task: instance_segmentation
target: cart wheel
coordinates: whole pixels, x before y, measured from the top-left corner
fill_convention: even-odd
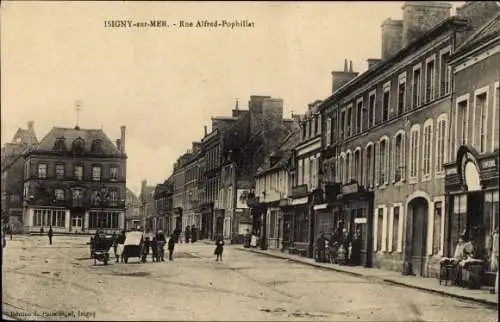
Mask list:
[[[105,266],[106,265],[108,264],[108,259],[106,255],[103,260]]]

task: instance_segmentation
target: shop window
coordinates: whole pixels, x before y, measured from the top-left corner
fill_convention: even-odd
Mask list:
[[[498,190],[493,192],[485,192],[484,215],[484,221],[486,237],[486,253],[490,262],[490,270],[496,272],[498,269],[498,265],[494,263],[495,258],[492,256],[495,250],[494,247],[499,248],[498,241],[497,241],[496,245],[493,239],[495,231],[498,235],[499,224],[498,219],[500,215],[499,212],[499,194]]]
[[[466,228],[467,204],[467,194],[457,195],[453,197],[453,213],[451,217],[451,239],[447,242],[451,243],[448,245],[449,249],[449,256],[452,256],[458,241],[459,236],[463,233]]]
[[[392,246],[391,250],[395,252],[398,248],[399,227],[400,213],[400,207],[396,205],[393,209],[393,216],[392,235]]]
[[[379,208],[377,211],[377,247],[376,249],[377,251],[382,250],[383,230],[383,208]]]
[[[439,253],[441,249],[441,234],[442,214],[443,216],[442,209],[442,202],[435,202],[434,209],[434,217],[433,238],[433,249],[432,254],[434,255],[439,254]]]

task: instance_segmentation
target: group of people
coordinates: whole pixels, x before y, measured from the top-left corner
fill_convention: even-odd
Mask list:
[[[316,242],[316,260],[319,262],[333,262],[346,265],[359,265],[360,261],[361,243],[361,238],[359,229],[352,233],[349,233],[345,228],[341,230],[337,227],[331,235],[330,240],[325,237],[324,232],[320,232],[320,235]]]
[[[186,226],[184,233],[184,237],[185,243],[189,243],[189,242],[193,243],[197,241],[198,239],[198,230],[195,225],[191,225],[193,226]],[[175,241],[175,243],[179,243],[181,241],[180,236],[182,231],[180,227],[178,227],[174,229],[173,233],[173,237]]]
[[[164,247],[167,242],[164,234],[160,229],[151,240],[150,237],[145,237],[142,246],[141,256],[141,260],[143,263],[147,262],[147,256],[148,258],[150,248],[151,248],[152,262],[157,262],[164,261]],[[169,260],[173,262],[173,254],[175,246],[175,240],[173,234],[168,240],[167,246],[169,254]]]

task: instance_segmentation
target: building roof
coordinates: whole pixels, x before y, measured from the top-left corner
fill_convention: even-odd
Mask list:
[[[126,190],[126,199],[130,201],[137,202],[138,204],[139,200],[139,199],[131,189],[127,187]]]
[[[483,25],[475,32],[460,45],[456,50],[453,56],[457,56],[471,48],[476,47],[475,45],[483,44],[492,39],[500,36],[500,11],[494,17]]]
[[[65,140],[66,149],[70,150],[74,141],[79,138],[83,139],[86,149],[90,149],[91,144],[95,140],[100,140],[102,151],[105,154],[120,154],[120,152],[116,146],[101,129],[85,129],[73,128],[53,127],[49,133],[42,139],[34,151],[48,151],[53,150],[56,140],[63,137]]]
[[[300,135],[300,131],[294,131],[287,136],[281,143],[279,149],[270,154],[265,163],[262,165],[257,173],[257,176],[260,176],[271,171],[285,168],[288,164],[289,159],[292,157],[292,149],[299,141]],[[279,158],[276,163],[271,166],[270,161],[271,157]]]
[[[25,129],[19,128],[13,138],[12,143],[25,143],[32,146],[36,146],[38,144],[38,140],[35,133],[33,129]],[[20,140],[21,141],[17,142],[16,142],[19,138]]]

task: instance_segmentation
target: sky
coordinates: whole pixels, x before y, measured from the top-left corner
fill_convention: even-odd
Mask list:
[[[204,125],[210,126],[210,117],[230,115],[238,97],[240,108],[246,108],[250,95],[267,95],[284,99],[284,116],[305,112],[308,103],[328,97],[331,92],[331,71],[343,69],[344,59],[352,60],[354,72],[364,72],[367,68],[366,59],[381,57],[381,22],[387,18],[402,19],[401,2],[99,2],[14,1],[1,3],[1,144],[9,142],[19,127],[26,128],[28,121],[32,120],[39,140],[54,126],[75,127],[77,119],[74,102],[81,101],[80,128],[102,128],[114,143],[120,135],[120,125],[126,125],[127,186],[138,194],[142,179],[152,186],[163,181],[171,174],[174,161],[204,135]],[[179,28],[180,21],[219,20],[246,21],[253,22],[253,28]],[[130,20],[134,22],[165,20],[172,27],[156,28],[147,27],[117,28],[104,27],[107,20]],[[455,1],[454,8],[464,3]]]

